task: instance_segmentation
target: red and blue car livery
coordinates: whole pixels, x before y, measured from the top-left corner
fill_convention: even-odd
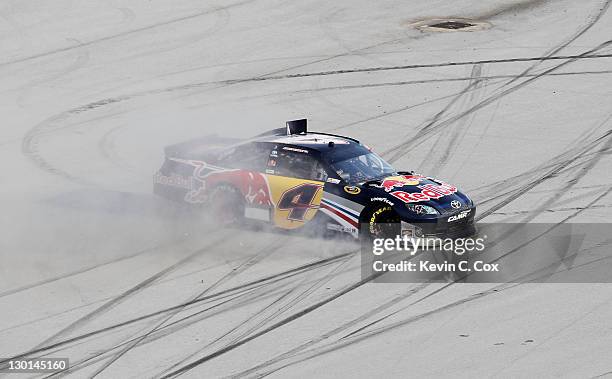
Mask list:
[[[154,178],[154,194],[189,204],[201,204],[212,209],[221,222],[231,223],[248,219],[262,221],[284,229],[296,229],[314,225],[330,231],[346,233],[356,237],[365,232],[374,236],[383,232],[382,225],[392,225],[398,233],[411,233],[419,236],[460,237],[473,234],[475,207],[471,199],[450,184],[409,171],[397,171],[369,148],[352,138],[336,135],[307,131],[306,119],[287,122],[286,128],[276,129],[247,140],[207,137],[166,147],[164,163]]]

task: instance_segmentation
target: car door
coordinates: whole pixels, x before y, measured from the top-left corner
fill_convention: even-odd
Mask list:
[[[312,151],[296,147],[278,146],[271,150],[266,170],[266,175],[269,186],[272,204],[273,204],[272,219],[273,224],[284,229],[295,229],[301,227],[314,218],[321,204],[321,200],[326,173]]]

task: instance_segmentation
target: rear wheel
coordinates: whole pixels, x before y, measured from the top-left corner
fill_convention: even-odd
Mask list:
[[[218,224],[225,225],[232,225],[241,222],[244,217],[244,206],[243,197],[240,191],[236,188],[230,185],[223,184],[214,188],[210,197],[211,207],[213,216]]]
[[[368,215],[367,224],[368,236],[371,238],[394,238],[401,233],[400,217],[390,206],[385,205],[375,207]]]

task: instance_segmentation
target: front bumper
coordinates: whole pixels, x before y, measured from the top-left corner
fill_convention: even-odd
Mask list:
[[[444,214],[437,218],[426,220],[410,220],[401,222],[401,233],[409,237],[420,238],[463,238],[471,236],[475,234],[476,230],[474,222],[474,218],[476,211],[476,207],[466,209],[451,213]]]

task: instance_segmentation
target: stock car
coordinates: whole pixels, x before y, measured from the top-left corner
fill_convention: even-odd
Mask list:
[[[420,237],[464,237],[474,233],[474,217],[476,209],[472,200],[453,185],[409,171],[398,171],[368,147],[354,138],[324,133],[307,131],[307,119],[287,121],[286,127],[272,130],[249,139],[238,139],[210,136],[165,147],[164,163],[154,177],[154,193],[166,198],[194,205],[199,204],[211,210],[219,223],[234,224],[249,220],[267,223],[282,229],[297,229],[312,226],[336,233],[346,233],[357,238],[361,235],[374,236],[407,234]]]

